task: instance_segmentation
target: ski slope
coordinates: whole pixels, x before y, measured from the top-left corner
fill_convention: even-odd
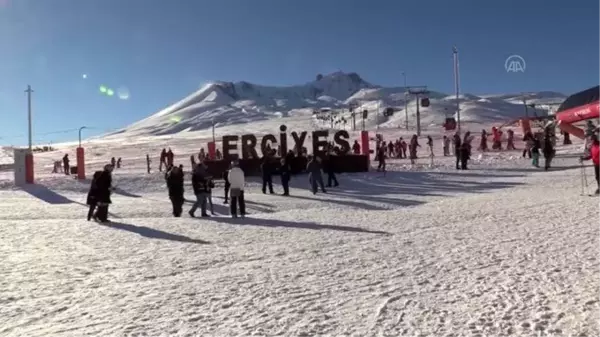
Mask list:
[[[85,335],[212,336],[385,336],[599,335],[598,199],[580,195],[580,169],[577,159],[580,144],[559,148],[554,171],[546,172],[533,168],[516,152],[474,154],[470,172],[455,171],[453,158],[442,158],[438,140],[432,167],[422,148],[418,167],[411,169],[406,160],[390,160],[386,176],[376,172],[340,175],[341,186],[315,196],[307,191],[306,176],[293,177],[290,197],[261,194],[257,180],[248,182],[246,199],[250,215],[245,220],[222,217],[207,219],[172,218],[164,178],[156,170],[158,149],[171,145],[177,162],[188,166],[188,154],[196,153],[201,143],[196,139],[159,137],[137,144],[106,140],[87,143],[88,173],[103,166],[113,156],[123,158],[123,168],[114,172],[116,191],[110,211],[113,222],[105,225],[85,221],[88,182],[79,182],[68,176],[50,174],[51,160],[72,148],[35,155],[37,184],[21,189],[14,187],[10,176],[0,174],[0,290],[0,336],[81,336]],[[227,214],[219,186],[213,196],[216,213]],[[153,153],[153,174],[145,174],[145,152]],[[186,198],[191,198],[190,177],[186,178]]]

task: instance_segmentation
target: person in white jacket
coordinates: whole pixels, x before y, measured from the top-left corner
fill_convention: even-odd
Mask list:
[[[230,184],[230,210],[232,218],[237,218],[237,209],[239,204],[239,210],[241,217],[245,217],[245,207],[244,192],[245,178],[244,173],[239,166],[239,162],[237,161],[232,162],[232,167],[228,174],[228,180]]]

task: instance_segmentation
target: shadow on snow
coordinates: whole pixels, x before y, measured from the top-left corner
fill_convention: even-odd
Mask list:
[[[174,234],[144,226],[136,226],[134,225],[116,222],[110,222],[108,223],[104,223],[101,225],[108,227],[116,229],[123,230],[138,234],[144,237],[155,239],[159,239],[179,242],[201,244],[210,244],[210,242],[202,240],[197,239],[193,239],[186,236]]]
[[[328,225],[306,222],[295,222],[271,219],[264,219],[247,217],[243,219],[239,218],[235,219],[222,217],[213,217],[208,220],[212,220],[216,222],[226,223],[230,225],[272,227],[270,228],[279,227],[315,230],[329,230],[351,232],[385,235],[392,235],[391,233],[383,231],[375,231],[357,227],[333,225]]]

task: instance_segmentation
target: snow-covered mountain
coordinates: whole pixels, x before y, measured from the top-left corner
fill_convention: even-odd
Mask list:
[[[330,111],[337,114],[349,117],[349,107],[353,106],[357,111],[368,110],[370,116],[367,123],[369,127],[397,127],[405,124],[406,116],[404,112],[406,88],[402,87],[387,88],[369,83],[355,73],[337,72],[323,76],[319,75],[316,80],[302,85],[284,87],[266,86],[243,82],[212,82],[178,102],[146,118],[107,136],[155,136],[210,129],[214,123],[218,127],[251,123],[288,117],[312,119],[315,111]],[[482,123],[505,122],[524,115],[523,94],[511,94],[478,96],[469,94],[464,94],[459,97],[461,109],[461,120],[466,123]],[[448,94],[432,91],[427,95],[431,103],[429,107],[421,109],[422,125],[441,125],[447,117],[455,116],[456,108],[456,98]],[[536,108],[531,110],[531,114],[547,114],[547,109],[541,104],[560,102],[566,98],[564,94],[553,92],[527,93],[527,102],[537,104]],[[414,124],[416,112],[416,101],[414,97],[409,97],[407,113],[410,124]],[[396,112],[391,116],[385,116],[382,111],[391,106]]]

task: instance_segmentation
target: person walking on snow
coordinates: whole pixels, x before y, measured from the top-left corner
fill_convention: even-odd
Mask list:
[[[279,172],[281,176],[281,182],[284,192],[283,191],[283,196],[289,196],[289,182],[291,178],[291,169],[285,158],[281,158]]]
[[[335,175],[335,171],[333,163],[333,156],[332,151],[329,151],[326,156],[326,158],[324,162],[324,170],[327,175],[327,187],[335,187],[339,186],[339,183]]]
[[[385,147],[381,146],[380,146],[377,151],[376,154],[376,160],[379,162],[377,170],[378,172],[382,171],[385,172],[386,167],[386,163],[385,159],[386,159]]]
[[[97,193],[98,195],[97,181],[100,176],[102,173],[102,171],[96,171],[93,176],[90,187],[87,197],[86,203],[89,207],[87,218],[87,221],[90,221],[94,215],[94,212],[97,206]]]
[[[159,172],[163,172],[162,171],[163,164],[164,165],[166,169],[167,166],[168,168],[166,160],[167,156],[167,152],[165,148],[163,148],[160,154],[160,161],[159,168]]]
[[[260,165],[262,176],[262,193],[266,195],[267,189],[267,185],[270,194],[274,194],[273,186],[272,182],[273,168],[272,158],[270,153],[263,156],[261,165]]]
[[[431,136],[427,136],[427,144],[429,148],[430,152],[430,157],[432,157],[434,156],[433,145],[433,140]]]
[[[238,205],[239,207],[239,213],[242,218],[244,218],[246,214],[244,192],[245,181],[245,177],[244,173],[239,166],[239,161],[234,161],[230,170],[228,174],[228,180],[230,184],[230,213],[233,219],[238,217]]]
[[[531,142],[532,142],[531,149],[527,151],[529,151],[531,155],[532,161],[532,165],[537,168],[539,168],[539,164],[540,152],[541,145],[539,139],[535,138],[532,135]],[[525,157],[525,151],[522,156]]]
[[[228,204],[228,200],[229,196],[230,188],[231,187],[228,176],[231,169],[231,163],[228,168],[224,171],[223,175],[224,185],[224,204]]]
[[[113,190],[112,183],[112,174],[113,166],[109,164],[105,165],[104,169],[98,176],[96,180],[96,195],[97,209],[94,215],[94,219],[101,222],[110,222],[108,219],[108,212],[109,206],[112,202],[110,196]]]
[[[449,156],[450,154],[450,146],[451,142],[450,138],[445,135],[443,137],[443,150],[444,156]]]
[[[311,188],[312,194],[316,194],[318,190],[318,186],[320,186],[323,193],[327,193],[325,189],[323,178],[321,172],[321,168],[320,159],[316,156],[308,156],[308,162],[306,170],[309,175],[308,177]]]
[[[543,152],[545,160],[545,170],[548,171],[551,165],[551,163],[555,153],[554,147],[552,142],[552,138],[550,133],[549,130],[546,130],[544,138]]]
[[[514,132],[512,129],[508,129],[510,130],[507,130],[507,145],[506,149],[509,150],[516,150],[516,148],[514,144]]]
[[[195,212],[199,207],[201,210],[201,217],[210,217],[207,213],[207,199],[209,191],[208,178],[206,172],[201,164],[198,164],[192,175],[192,186],[194,193],[196,197],[196,201],[188,213],[191,217],[195,217]]]
[[[172,167],[174,164],[174,154],[170,148],[169,148],[166,154],[167,166],[168,167]]]
[[[63,158],[63,170],[65,174],[66,175],[70,175],[70,170],[69,159],[68,154],[65,154]]]
[[[597,135],[594,134],[590,136],[591,148],[590,146],[589,155],[581,158],[581,161],[583,161],[591,159],[593,163],[594,169],[595,178],[598,186],[594,194],[599,196],[600,192],[600,143]]]
[[[459,164],[461,161],[461,146],[462,142],[459,134],[457,131],[453,137],[453,143],[455,158],[456,158],[456,162],[455,166],[458,171],[460,169]]]
[[[167,174],[166,180],[168,191],[169,197],[171,201],[173,210],[173,217],[181,217],[183,211],[184,197],[184,175],[183,171],[178,167],[173,167]]]

